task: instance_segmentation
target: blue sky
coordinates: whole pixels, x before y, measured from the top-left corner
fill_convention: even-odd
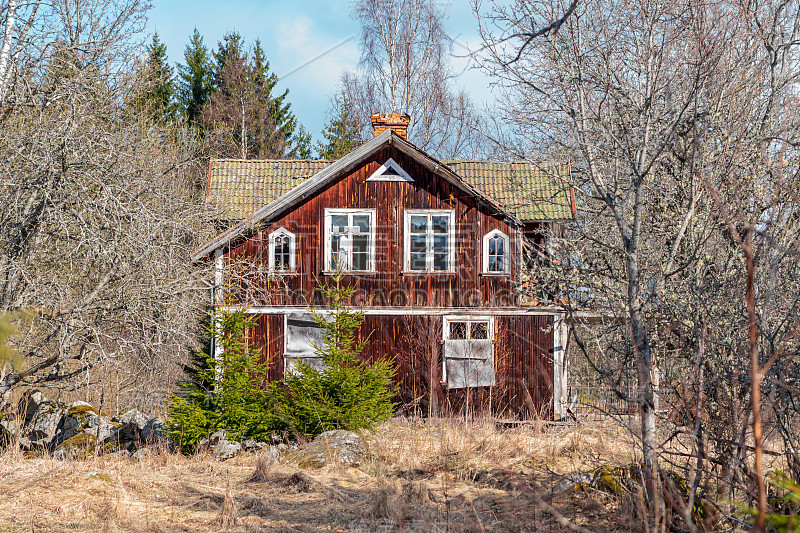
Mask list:
[[[148,32],[156,32],[166,45],[171,64],[183,62],[183,51],[193,30],[197,27],[209,48],[214,48],[228,30],[237,30],[250,45],[260,37],[272,70],[280,77],[279,89],[288,88],[293,109],[300,122],[313,134],[315,142],[320,137],[330,96],[334,92],[341,72],[346,69],[354,69],[358,62],[358,23],[350,17],[351,0],[335,2],[316,0],[292,1],[256,0],[155,0],[149,15]],[[464,0],[439,0],[439,5],[445,13],[445,24],[449,33],[459,43],[474,49],[478,47],[477,23],[470,7],[471,2]],[[454,58],[454,66],[459,75],[457,83],[468,89],[478,104],[491,99],[488,81],[482,74],[469,68],[469,62],[463,58]]]

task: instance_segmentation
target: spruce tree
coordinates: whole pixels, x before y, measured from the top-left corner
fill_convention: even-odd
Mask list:
[[[14,316],[9,313],[0,314],[0,376],[4,375],[8,372],[14,370],[19,370],[23,367],[24,361],[13,344],[10,340],[18,331],[14,321]]]
[[[294,136],[293,144],[295,148],[292,155],[297,159],[312,159],[312,138],[310,133],[301,124]]]
[[[296,146],[295,139],[295,132],[298,127],[298,121],[291,110],[291,106],[287,98],[289,93],[288,88],[281,95],[273,96],[278,80],[277,75],[269,70],[270,65],[265,56],[260,40],[255,40],[253,52],[253,64],[254,76],[258,89],[258,94],[270,102],[269,114],[273,130],[265,139],[273,138],[273,143],[283,145],[283,156],[295,157]]]
[[[208,98],[213,88],[213,70],[210,53],[196,27],[184,52],[185,65],[179,65],[181,111],[188,125],[196,125]]]
[[[177,104],[175,100],[177,91],[172,68],[168,65],[166,46],[159,38],[157,31],[153,37],[151,43],[147,45],[146,84],[146,103],[155,121],[159,123],[168,123],[174,120],[177,112]]]
[[[194,451],[201,440],[217,430],[225,430],[229,439],[241,440],[250,438],[265,442],[273,432],[286,430],[288,418],[284,413],[284,406],[288,404],[278,383],[265,383],[269,363],[260,362],[260,351],[248,344],[247,333],[255,325],[255,315],[249,315],[243,310],[222,309],[218,312],[208,328],[209,336],[220,343],[221,352],[218,357],[210,349],[208,354],[198,354],[186,373],[187,379],[179,384],[180,392],[172,397],[168,406],[168,423],[170,439],[179,443],[185,452]]]
[[[356,290],[352,285],[346,286],[342,284],[342,274],[335,274],[331,281],[319,285],[320,290],[329,302],[330,311],[324,314],[315,313],[315,320],[324,331],[323,344],[315,349],[325,365],[320,370],[304,362],[299,363],[294,372],[284,377],[291,408],[287,410],[294,430],[307,436],[314,436],[325,431],[336,429],[356,430],[361,429],[370,429],[391,417],[395,409],[393,400],[397,391],[394,381],[396,366],[393,360],[386,359],[370,362],[362,361],[360,356],[368,338],[358,339],[358,332],[364,320],[364,313],[347,305]]]
[[[269,70],[269,64],[259,41],[255,42],[251,54],[247,50],[242,38],[237,32],[229,32],[223,38],[214,54],[215,65],[213,90],[202,113],[202,121],[210,142],[212,152],[216,157],[259,158],[274,158],[293,157],[297,154],[310,155],[308,135],[298,129],[298,125],[287,98],[288,90],[277,96],[272,95],[279,78]]]
[[[336,160],[347,154],[362,143],[361,132],[361,126],[355,115],[354,106],[343,91],[332,99],[329,113],[330,117],[329,121],[322,131],[323,142],[317,143],[317,149],[322,159],[329,159]]]

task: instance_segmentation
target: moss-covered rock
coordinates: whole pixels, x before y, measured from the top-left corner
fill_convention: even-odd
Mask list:
[[[98,416],[100,415],[99,411],[95,408],[88,404],[81,403],[77,405],[71,404],[65,416],[70,416],[78,419],[82,419],[91,414]]]
[[[89,433],[79,433],[62,442],[56,448],[53,455],[59,459],[85,459],[93,455],[96,450],[98,441],[95,436]]]
[[[112,422],[101,414],[98,409],[84,402],[76,402],[70,405],[63,418],[61,428],[55,440],[55,444],[59,444],[81,433],[90,433],[102,443],[115,435],[119,424]]]
[[[322,433],[313,441],[304,447],[290,453],[285,457],[284,461],[295,464],[302,468],[320,468],[328,464],[337,464],[355,467],[367,461],[370,456],[366,443],[362,437],[355,433],[343,430],[333,430]]]

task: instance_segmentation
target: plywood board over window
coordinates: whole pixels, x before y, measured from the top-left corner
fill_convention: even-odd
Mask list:
[[[449,389],[493,386],[495,382],[493,349],[494,329],[494,320],[490,317],[456,317],[444,318],[443,337],[444,351],[443,378]]]
[[[305,312],[295,312],[285,314],[284,335],[284,374],[292,373],[298,363],[305,362],[318,369],[323,368],[323,362],[317,350],[324,347],[324,330],[315,320],[313,314]]]

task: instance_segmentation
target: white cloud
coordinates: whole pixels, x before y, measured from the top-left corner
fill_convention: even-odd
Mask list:
[[[354,68],[358,61],[358,51],[355,34],[334,36],[318,31],[313,22],[308,16],[295,16],[288,20],[284,20],[279,26],[277,40],[279,62],[282,69],[277,72],[281,78],[297,79],[316,84],[318,89],[320,84],[333,86],[337,82],[342,71]]]

